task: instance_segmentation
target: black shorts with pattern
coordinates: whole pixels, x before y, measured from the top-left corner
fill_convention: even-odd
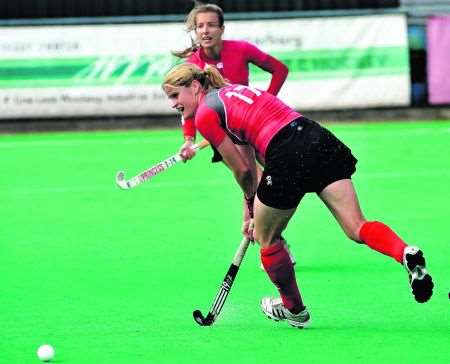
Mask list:
[[[350,149],[328,130],[314,121],[301,116],[279,131],[269,144],[265,158],[265,169],[257,190],[258,199],[268,206],[279,209],[289,209],[297,207],[304,195],[309,192],[320,193],[325,187],[334,182],[343,179],[350,179],[356,168],[357,159],[353,156]]]

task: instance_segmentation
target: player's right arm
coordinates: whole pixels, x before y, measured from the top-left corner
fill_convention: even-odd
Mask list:
[[[196,135],[196,130],[194,118],[182,119],[182,126],[184,142],[180,148],[179,153],[185,162],[195,157],[196,153],[192,147],[195,143]],[[202,69],[204,68],[204,63],[199,56],[196,51],[187,58],[186,63],[190,63],[196,65]]]
[[[195,144],[196,131],[195,126],[194,119],[190,118],[190,119],[182,119],[182,123],[184,142],[180,148],[179,153],[185,162],[192,159],[196,154],[195,150],[191,147]]]

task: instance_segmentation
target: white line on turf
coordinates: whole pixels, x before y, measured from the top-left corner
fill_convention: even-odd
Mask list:
[[[77,193],[105,191],[114,192],[125,194],[131,192],[122,191],[112,182],[108,185],[73,187],[63,187],[59,186],[53,187],[19,188],[9,189],[5,187],[0,190],[0,194],[9,194],[13,193],[21,195],[56,193]],[[230,178],[225,178],[221,179],[172,181],[158,182],[152,181],[135,188],[136,190],[149,189],[147,190],[157,189],[178,188],[210,186],[233,186],[233,180]],[[450,177],[450,170],[430,170],[428,171],[409,172],[407,171],[379,172],[367,173],[356,173],[355,179],[393,179],[429,177]]]
[[[107,145],[130,144],[156,144],[172,142],[176,143],[181,141],[179,136],[163,137],[159,137],[155,135],[148,136],[126,137],[103,138],[93,139],[80,136],[80,139],[60,139],[56,136],[49,137],[49,140],[18,140],[20,141],[7,140],[12,137],[8,136],[0,139],[0,148],[49,147],[76,147],[82,145]],[[335,131],[339,136],[346,135],[358,137],[387,137],[417,136],[446,133],[450,133],[450,128],[442,128],[412,127],[409,129],[404,129],[386,128],[382,130],[362,130],[354,126],[347,128],[341,125],[339,127],[336,123],[337,127]]]
[[[10,141],[0,140],[0,148],[4,148],[45,147],[77,147],[83,145],[106,145],[129,144],[164,144],[169,142],[173,142],[175,143],[180,141],[180,137],[138,137],[134,138],[132,137],[108,139],[91,139],[85,138],[66,140],[46,140],[28,141],[24,140],[18,141]]]
[[[77,193],[90,192],[107,191],[116,192],[124,194],[130,192],[121,191],[113,181],[110,185],[77,187],[52,187],[12,189],[9,193],[13,192],[13,193],[25,195],[26,194],[64,193]],[[154,182],[149,182],[148,184],[137,187],[135,189],[147,189],[170,188],[182,188],[192,186],[203,186],[226,185],[232,182],[228,179],[219,179],[217,180],[211,180],[205,181],[201,180],[195,181],[173,182],[166,182],[162,183]],[[1,191],[7,193],[7,189]]]
[[[405,130],[406,129],[394,129],[386,128],[382,130],[360,130],[356,128],[352,129],[336,128],[334,131],[338,136],[347,135],[354,137],[368,137],[372,138],[381,137],[394,137],[396,138],[404,136],[408,136],[412,137],[414,136],[435,135],[439,135],[443,133],[450,133],[450,128],[413,128]]]

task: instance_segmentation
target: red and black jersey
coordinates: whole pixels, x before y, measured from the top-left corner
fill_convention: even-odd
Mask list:
[[[253,146],[260,157],[264,158],[268,144],[278,131],[290,122],[302,116],[279,99],[268,92],[243,85],[234,84],[213,90],[204,96],[196,112],[195,119],[195,125],[197,129],[213,146],[218,147],[227,133],[236,144],[249,144]]]

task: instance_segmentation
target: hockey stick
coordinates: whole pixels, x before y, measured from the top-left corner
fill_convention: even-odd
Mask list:
[[[241,263],[249,245],[250,241],[247,237],[244,237],[241,242],[236,252],[232,262],[224,278],[220,288],[206,317],[204,317],[200,310],[195,310],[193,313],[194,320],[201,326],[209,326],[213,324],[217,318],[220,313],[234,281],[238,272]]]
[[[143,171],[137,175],[128,180],[126,180],[124,171],[119,171],[116,175],[116,182],[119,187],[123,189],[128,189],[133,188],[142,183],[150,179],[154,176],[166,170],[179,162],[183,160],[180,154],[176,154]],[[199,150],[204,148],[209,145],[209,141],[203,140],[198,144],[196,144],[191,147],[195,150]]]

